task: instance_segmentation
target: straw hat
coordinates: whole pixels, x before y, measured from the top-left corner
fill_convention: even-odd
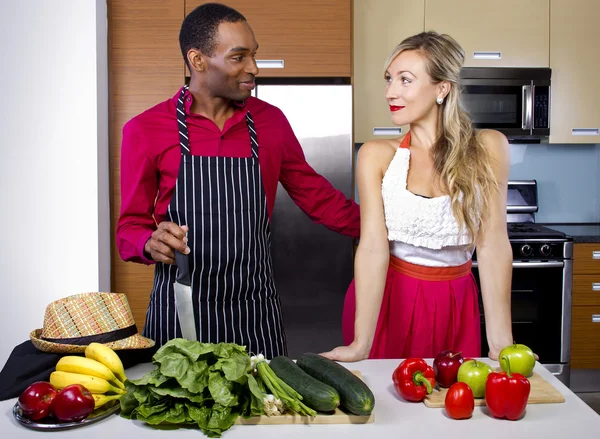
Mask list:
[[[83,353],[88,344],[94,342],[103,343],[114,350],[143,349],[154,346],[154,341],[142,336],[138,332],[125,294],[115,293],[94,292],[74,295],[60,299],[49,304],[45,311],[43,328],[32,331],[30,337],[33,344],[38,350],[55,353]]]

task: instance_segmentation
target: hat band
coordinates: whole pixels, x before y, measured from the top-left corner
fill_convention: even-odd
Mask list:
[[[79,345],[87,345],[93,342],[102,343],[107,343],[117,341],[137,334],[137,328],[135,324],[128,327],[100,334],[95,335],[71,338],[51,338],[41,337],[41,339],[50,342],[62,344]]]

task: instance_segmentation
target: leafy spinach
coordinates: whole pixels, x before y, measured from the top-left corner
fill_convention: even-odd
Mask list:
[[[173,339],[159,349],[153,357],[152,362],[158,367],[137,380],[129,380],[125,383],[127,392],[120,400],[122,418],[142,420],[151,425],[166,424],[188,424],[195,423],[209,437],[220,437],[222,433],[234,424],[238,416],[246,418],[263,414],[264,407],[263,402],[264,393],[253,375],[249,357],[245,347],[230,343],[211,344],[183,339]]]

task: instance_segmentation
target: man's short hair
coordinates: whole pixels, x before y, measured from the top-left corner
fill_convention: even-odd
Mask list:
[[[219,24],[223,22],[229,22],[233,23],[246,20],[244,16],[236,10],[222,4],[216,3],[207,3],[197,7],[186,16],[182,24],[179,36],[180,47],[185,61],[188,66],[187,53],[190,49],[197,49],[203,54],[209,57],[213,56],[216,46],[215,38],[217,34]]]

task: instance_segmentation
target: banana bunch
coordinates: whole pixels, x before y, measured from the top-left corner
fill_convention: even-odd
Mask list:
[[[110,348],[100,343],[92,343],[86,346],[85,357],[75,356],[64,356],[58,361],[55,371],[50,374],[50,383],[60,390],[71,384],[81,384],[91,392],[95,400],[95,408],[101,407],[107,403],[118,399],[126,392],[124,383],[127,378],[121,361],[117,354]]]

